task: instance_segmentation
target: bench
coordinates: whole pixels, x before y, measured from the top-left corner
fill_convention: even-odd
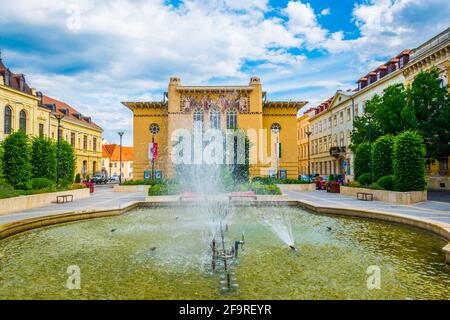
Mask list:
[[[183,199],[198,199],[202,197],[202,194],[195,192],[183,192],[180,196],[179,201],[180,199],[180,203]]]
[[[373,201],[373,194],[369,193],[359,192],[357,194],[357,200],[366,201]]]
[[[253,191],[250,191],[246,192],[232,192],[229,196],[229,201],[230,201],[234,198],[251,198],[255,200],[257,200],[257,196],[255,192]]]
[[[59,195],[61,196],[57,196],[57,204],[71,202],[73,202],[73,195]]]

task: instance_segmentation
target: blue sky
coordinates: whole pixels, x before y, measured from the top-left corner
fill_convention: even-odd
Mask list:
[[[327,98],[339,89],[353,88],[358,78],[389,58],[407,48],[413,48],[450,26],[450,3],[444,0],[344,0],[336,1],[316,0],[306,1],[272,0],[191,0],[180,1],[136,0],[39,0],[2,0],[0,11],[0,45],[4,61],[14,72],[25,74],[30,85],[51,96],[65,101],[92,118],[105,129],[105,137],[108,142],[118,142],[117,130],[125,130],[125,143],[132,145],[132,113],[121,105],[120,101],[160,100],[171,75],[180,76],[183,84],[246,84],[253,75],[260,76],[269,99],[309,101],[314,105]]]

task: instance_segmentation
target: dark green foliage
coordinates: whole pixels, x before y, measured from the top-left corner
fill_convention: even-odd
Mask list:
[[[449,156],[450,152],[450,128],[449,124],[450,112],[448,87],[441,87],[438,70],[433,69],[418,74],[410,87],[405,90],[402,84],[392,85],[385,89],[382,97],[375,96],[366,103],[366,112],[373,113],[372,128],[372,140],[387,134],[395,135],[406,130],[414,130],[421,134],[426,144],[426,156],[432,159],[437,159]],[[357,146],[368,140],[367,122],[366,115],[360,118],[356,117],[353,130],[351,135],[352,141],[351,149],[356,150]]]
[[[393,174],[393,161],[392,157],[394,141],[394,137],[390,135],[386,135],[377,139],[373,145],[372,150],[373,176],[373,180],[376,181],[382,177],[387,176]]]
[[[427,72],[422,72],[417,75],[408,92],[408,106],[411,110],[409,111],[410,119],[409,129],[417,130],[422,136],[426,144],[427,152],[427,156],[433,159],[437,159],[443,157],[447,157],[450,153],[450,146],[448,142],[450,141],[450,112],[448,86],[441,87],[439,73],[435,68]]]
[[[3,173],[5,181],[16,189],[29,189],[29,180],[31,177],[31,167],[30,160],[31,156],[29,138],[21,129],[17,132],[14,132],[5,139],[2,144],[3,150],[1,162],[2,162]]]
[[[252,190],[258,195],[281,195],[282,193],[279,187],[275,185],[270,185],[255,183],[254,182],[251,186],[251,190]]]
[[[77,173],[75,177],[75,183],[81,183],[81,177],[79,173]]]
[[[31,158],[32,178],[44,178],[55,181],[56,177],[56,167],[57,163],[56,148],[56,144],[47,138],[41,137],[37,137],[32,140],[31,149],[32,154]]]
[[[18,192],[14,190],[14,189],[11,185],[5,184],[0,184],[0,199],[2,199],[14,197],[19,195]]]
[[[71,145],[67,141],[61,140],[60,155],[60,173],[59,177],[60,181],[69,181],[72,183],[74,179],[76,159],[74,151]]]
[[[426,186],[425,173],[425,147],[422,136],[418,133],[413,131],[405,131],[396,137],[394,145],[394,173],[396,180],[395,189],[399,191],[420,191],[424,190]]]
[[[55,187],[55,183],[51,180],[44,178],[34,178],[30,180],[30,183],[32,190],[51,189]]]
[[[306,184],[310,183],[307,181],[296,179],[280,179],[272,177],[255,177],[250,180],[255,183],[270,185],[271,184]]]
[[[382,188],[385,190],[394,190],[395,182],[395,176],[393,175],[386,175],[388,176],[384,176],[379,179],[378,178],[377,184]]]
[[[160,179],[156,179],[152,180],[130,180],[122,182],[122,185],[151,185],[162,184],[166,184],[166,182],[164,180]]]
[[[355,159],[354,163],[355,169],[354,168],[355,174],[355,179],[358,180],[358,179],[362,174],[369,173],[370,171],[370,148],[369,143],[361,143],[357,148],[355,154]]]
[[[370,173],[364,173],[359,176],[357,182],[362,186],[367,186],[371,184],[370,177]]]
[[[180,189],[179,184],[173,181],[167,181],[166,183],[158,184],[156,184],[150,187],[148,195],[150,196],[171,195],[175,195],[180,193]]]

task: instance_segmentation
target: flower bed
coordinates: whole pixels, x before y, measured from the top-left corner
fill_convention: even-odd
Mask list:
[[[402,205],[407,205],[427,201],[427,191],[421,191],[401,192],[382,190],[355,187],[341,186],[340,189],[342,195],[344,195],[356,197],[358,192],[368,193],[373,194],[373,199],[385,202]]]

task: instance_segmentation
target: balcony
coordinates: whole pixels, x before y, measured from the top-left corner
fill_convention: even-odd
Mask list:
[[[346,147],[342,147],[336,146],[330,148],[330,155],[336,157],[342,156],[345,155],[346,151]]]

